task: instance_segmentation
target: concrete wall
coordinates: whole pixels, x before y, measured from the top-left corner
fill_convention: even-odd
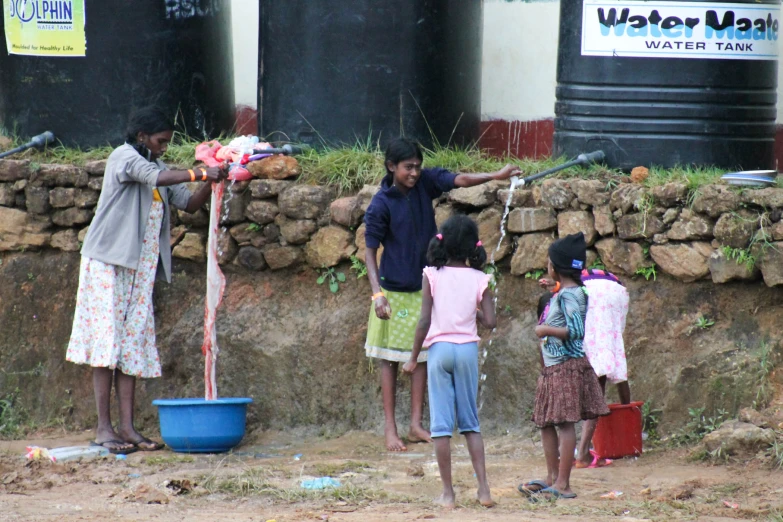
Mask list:
[[[233,48],[234,86],[236,105],[237,131],[243,134],[257,134],[257,96],[259,33],[259,0],[231,0],[232,14]]]

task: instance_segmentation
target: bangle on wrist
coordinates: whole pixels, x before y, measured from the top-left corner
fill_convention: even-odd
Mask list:
[[[207,181],[207,173],[205,169],[201,168],[199,170],[201,171],[202,175],[202,181]]]
[[[191,181],[191,182],[195,182],[196,179],[194,171],[191,169],[188,170],[188,171],[190,175]]]
[[[378,298],[380,297],[384,297],[385,295],[381,290],[380,292],[373,294],[371,300],[374,301]]]
[[[553,289],[553,293],[558,293],[561,287],[559,280],[558,282],[556,282],[554,287]]]

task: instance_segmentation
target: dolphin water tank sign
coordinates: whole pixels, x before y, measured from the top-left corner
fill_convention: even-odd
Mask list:
[[[103,0],[2,0],[3,22],[0,26],[0,127],[25,137],[50,129],[64,144],[85,147],[119,143],[122,139],[127,117],[132,109],[151,104],[161,105],[171,113],[179,112],[178,122],[190,133],[200,138],[232,127],[234,110],[230,53],[228,29],[230,3],[222,0],[198,0],[113,1]]]
[[[752,170],[776,168],[774,154],[778,50],[781,20],[779,0],[718,2],[700,1],[561,0],[554,154],[569,157],[585,151],[604,150],[609,166],[628,169],[638,166],[712,165],[723,168]]]

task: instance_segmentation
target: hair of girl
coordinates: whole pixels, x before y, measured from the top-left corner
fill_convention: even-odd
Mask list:
[[[573,280],[579,287],[584,287],[584,283],[582,281],[582,271],[578,269],[562,269],[554,267],[556,273],[558,273],[561,277],[565,277]]]
[[[389,163],[396,165],[402,161],[415,158],[423,162],[423,154],[420,145],[415,141],[405,138],[400,137],[395,139],[388,143],[385,152],[384,166],[387,176],[391,176],[392,174],[388,167]]]
[[[174,125],[172,120],[160,107],[154,106],[149,106],[133,111],[131,114],[128,121],[125,140],[128,144],[135,145],[137,142],[139,133],[150,135],[162,132],[174,130]]]
[[[537,319],[541,319],[542,314],[543,314],[546,307],[549,302],[554,294],[551,292],[547,291],[540,297],[538,302],[537,309]]]
[[[478,270],[482,269],[487,259],[486,251],[479,241],[478,228],[474,221],[464,215],[456,215],[451,217],[442,225],[438,235],[432,238],[428,247],[427,256],[428,264],[439,269],[446,265],[450,260],[460,262],[467,262],[470,267]]]

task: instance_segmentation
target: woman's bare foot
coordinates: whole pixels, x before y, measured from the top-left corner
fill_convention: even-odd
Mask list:
[[[394,452],[398,452],[407,451],[407,448],[403,442],[398,435],[395,429],[387,429],[385,433],[386,445],[388,451]]]
[[[477,499],[480,505],[486,508],[493,508],[496,504],[491,497],[491,494],[489,490],[485,491],[479,490],[477,494]]]
[[[447,509],[456,509],[455,495],[452,488],[451,493],[443,492],[438,498],[434,499],[434,503],[443,507]]]
[[[431,433],[420,426],[411,426],[409,430],[407,438],[412,443],[432,443]]]

